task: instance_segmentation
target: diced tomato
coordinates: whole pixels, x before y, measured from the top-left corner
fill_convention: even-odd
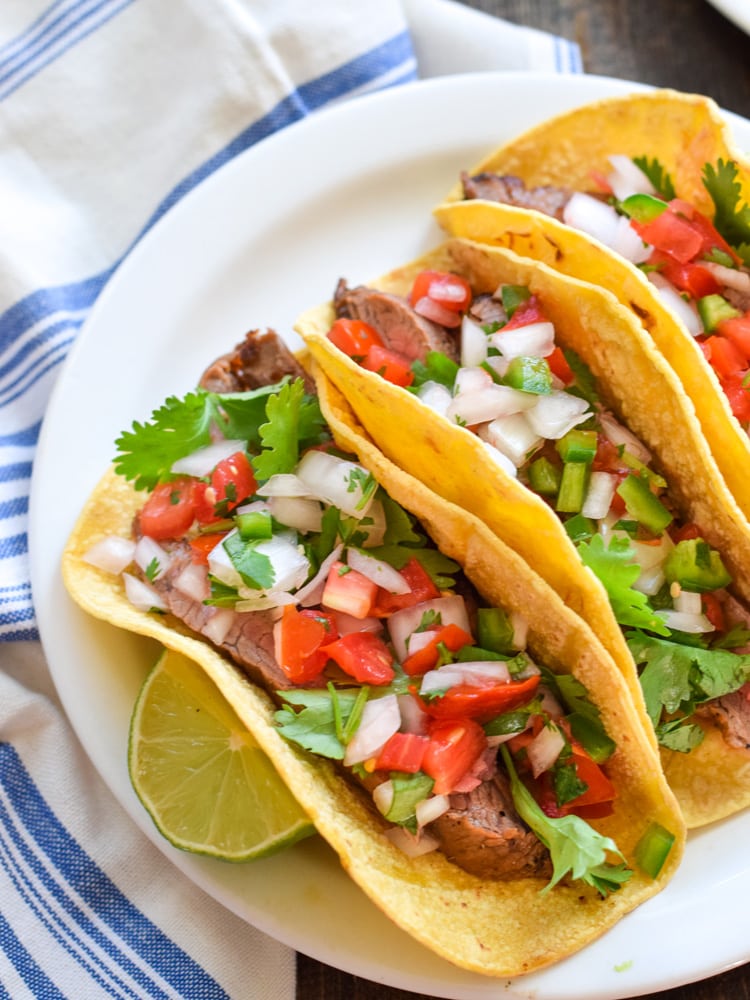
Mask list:
[[[474,641],[472,635],[453,622],[430,631],[430,642],[414,653],[406,657],[402,664],[405,673],[411,676],[417,676],[425,673],[436,665],[439,657],[438,645],[442,644],[453,653]]]
[[[702,349],[708,358],[709,362],[716,372],[720,379],[724,379],[739,372],[747,367],[747,360],[733,342],[725,337],[715,335],[707,338]]]
[[[741,423],[746,424],[750,419],[750,373],[744,371],[728,376],[721,380],[722,387],[726,395],[734,415]]]
[[[566,385],[571,384],[574,380],[574,375],[566,359],[562,350],[559,346],[555,346],[554,350],[546,359],[553,374]]]
[[[334,642],[324,646],[323,650],[329,658],[334,660],[343,671],[362,684],[384,685],[390,683],[395,676],[392,654],[382,639],[372,633],[366,632],[354,632],[341,637]]]
[[[597,450],[593,461],[592,468],[597,471],[606,471],[612,473],[624,473],[628,471],[628,468],[622,460],[618,446],[611,441],[603,434],[598,434],[597,439]]]
[[[337,561],[330,568],[320,603],[326,608],[344,613],[359,619],[367,618],[371,614],[378,589],[377,584],[357,571],[349,569],[344,563]]]
[[[692,521],[680,526],[670,526],[669,534],[673,542],[676,544],[680,541],[685,540],[700,538],[704,537],[704,534],[699,526]]]
[[[703,243],[700,253],[702,257],[710,253],[713,249],[718,249],[729,255],[737,264],[741,263],[740,259],[734,250],[719,233],[710,219],[697,210],[693,205],[680,199],[674,199],[669,203],[671,209],[688,219],[695,230],[701,234]]]
[[[328,657],[321,649],[329,641],[330,633],[324,621],[299,611],[292,605],[286,605],[279,626],[279,665],[288,678],[294,683],[307,683],[316,679],[320,674],[327,663]]]
[[[157,540],[163,540],[180,538],[191,526],[195,518],[195,503],[194,494],[195,480],[189,477],[180,477],[171,481],[158,484],[149,497],[139,515],[139,523],[142,533]]]
[[[532,294],[527,300],[518,305],[509,321],[502,328],[503,331],[518,328],[534,323],[549,321],[537,296]]]
[[[438,720],[429,727],[429,743],[425,752],[422,764],[422,770],[434,779],[433,793],[438,794],[449,794],[456,784],[473,766],[487,747],[487,738],[481,726],[473,720],[466,718],[458,720]]]
[[[405,733],[397,732],[391,736],[382,748],[376,760],[375,770],[398,771],[409,773],[415,773],[421,769],[424,757],[429,741],[427,737],[414,733]]]
[[[572,743],[572,759],[575,765],[578,778],[588,786],[586,791],[563,807],[566,812],[577,812],[581,807],[611,803],[616,796],[615,786],[602,769],[591,757],[582,746]]]
[[[501,683],[485,682],[478,684],[460,684],[449,689],[442,697],[432,700],[426,704],[426,710],[432,718],[447,718],[468,717],[484,724],[499,715],[526,703],[538,688],[539,676],[535,675],[524,680]]]
[[[612,189],[611,184],[607,175],[597,170],[593,169],[589,171],[589,176],[598,189],[605,194],[611,195],[614,193]]]
[[[440,597],[440,592],[433,581],[418,559],[412,557],[399,572],[409,585],[411,589],[407,594],[395,595],[381,588],[378,591],[375,606],[371,612],[378,617],[386,617],[399,610]]]
[[[226,517],[235,508],[249,497],[255,494],[257,485],[252,467],[247,455],[244,451],[238,451],[217,464],[210,476],[210,482],[196,489],[196,516],[200,523],[208,524]]]
[[[744,315],[724,320],[717,325],[717,333],[731,341],[743,356],[746,362],[750,359],[750,309]],[[740,367],[747,367],[746,364]]]
[[[414,374],[411,369],[411,363],[406,357],[386,347],[378,345],[372,345],[366,353],[362,365],[367,370],[378,373],[387,381],[393,384],[404,387],[411,385],[414,380]]]
[[[645,224],[631,219],[631,225],[645,242],[666,253],[680,263],[684,264],[694,259],[703,249],[704,241],[703,236],[691,223],[689,219],[669,208]]]
[[[452,273],[433,270],[424,270],[417,275],[409,295],[409,302],[413,306],[423,298],[427,298],[453,313],[461,313],[467,308],[472,299],[472,291],[469,282],[461,276]]]
[[[208,556],[215,546],[226,536],[227,532],[211,532],[205,534],[199,535],[190,540],[191,554],[191,561],[196,564],[201,565],[208,565]]]
[[[709,592],[701,595],[703,610],[709,621],[717,631],[725,631],[725,619],[722,606],[715,594]]]
[[[359,359],[364,358],[370,348],[375,345],[383,347],[383,341],[380,335],[374,327],[364,321],[345,318],[340,318],[335,321],[328,333],[328,339],[337,347],[352,358]]]
[[[649,264],[659,264],[659,273],[667,280],[678,289],[685,292],[696,300],[708,295],[720,293],[722,285],[706,267],[699,263],[681,263],[670,256],[667,252],[655,250],[649,258]]]

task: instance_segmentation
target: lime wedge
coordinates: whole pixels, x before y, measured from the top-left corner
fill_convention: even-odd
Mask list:
[[[197,665],[180,654],[165,649],[142,685],[131,719],[128,758],[130,778],[136,792],[162,835],[177,848],[229,861],[241,862],[269,855],[315,832],[314,826],[288,790],[271,763],[215,685]]]

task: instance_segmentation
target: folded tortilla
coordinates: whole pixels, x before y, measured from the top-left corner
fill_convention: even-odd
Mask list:
[[[505,283],[525,286],[540,297],[561,346],[573,349],[595,374],[604,401],[653,453],[685,520],[701,524],[706,541],[719,551],[734,580],[736,593],[750,603],[750,527],[724,481],[703,436],[692,406],[674,373],[631,312],[610,293],[506,250],[454,238],[425,256],[370,283],[371,287],[406,296],[417,273],[426,269],[452,271],[468,279],[475,293],[492,292]],[[485,445],[476,435],[428,408],[416,396],[356,364],[328,340],[327,333],[336,315],[332,301],[302,314],[296,327],[321,367],[344,394],[369,435],[388,458],[446,500],[469,510],[527,562],[575,612],[583,617],[616,662],[635,702],[642,696],[633,661],[603,585],[582,562],[560,519],[543,500],[488,457]],[[697,827],[729,815],[750,804],[750,752],[729,748],[711,722],[700,720],[707,738],[688,755],[662,750],[663,764],[690,827]]]
[[[467,171],[471,176],[483,172],[518,176],[529,186],[552,185],[574,191],[592,191],[592,172],[609,173],[609,154],[656,157],[673,180],[677,195],[694,204],[702,212],[712,218],[713,205],[701,180],[704,164],[732,160],[737,164],[740,200],[750,204],[750,161],[734,145],[729,127],[711,99],[666,89],[601,100],[570,111],[544,122],[505,144]],[[562,273],[606,287],[638,317],[643,327],[674,371],[692,403],[719,470],[746,518],[750,520],[750,438],[734,415],[712,367],[686,327],[666,305],[641,270],[597,240],[541,212],[478,199],[464,200],[460,182],[435,210],[435,218],[448,234],[506,248],[544,263]]]
[[[677,803],[665,780],[643,722],[642,706],[634,702],[623,679],[587,625],[510,549],[472,515],[442,499],[390,462],[365,434],[338,390],[318,372],[321,406],[340,446],[355,453],[394,499],[417,516],[443,552],[460,563],[486,600],[522,614],[529,623],[529,650],[558,673],[573,673],[585,686],[617,748],[607,767],[618,791],[613,815],[591,824],[615,840],[635,873],[623,888],[605,898],[579,884],[561,884],[543,895],[544,878],[488,882],[462,871],[437,852],[412,859],[393,846],[383,833],[385,825],[358,791],[328,761],[307,755],[284,740],[273,725],[273,703],[265,692],[252,685],[234,664],[169,616],[139,612],[127,601],[121,581],[88,564],[83,556],[97,540],[112,533],[127,534],[144,497],[109,470],[84,508],[63,555],[63,576],[69,592],[83,609],[111,624],[153,638],[200,664],[233,706],[358,886],[402,929],[442,957],[465,969],[492,976],[515,976],[549,965],[592,942],[632,909],[662,889],[675,872],[683,852],[686,831]],[[636,844],[653,821],[675,834],[675,844],[655,881],[640,872],[633,858]]]

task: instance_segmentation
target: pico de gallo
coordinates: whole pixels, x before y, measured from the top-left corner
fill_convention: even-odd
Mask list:
[[[593,236],[643,270],[663,300],[697,341],[717,376],[733,412],[745,431],[750,428],[750,206],[741,203],[737,163],[721,160],[715,165],[705,163],[702,180],[715,208],[713,220],[697,210],[694,205],[676,196],[672,181],[658,160],[612,155],[610,173],[593,177],[606,199],[582,192],[573,193],[561,213],[564,222]]]
[[[436,829],[458,794],[467,795],[502,769],[511,785],[513,807],[549,853],[547,888],[572,873],[604,895],[619,888],[631,874],[612,839],[600,835],[587,820],[611,813],[617,793],[606,766],[615,748],[584,688],[573,676],[554,674],[525,652],[525,622],[518,616],[482,604],[454,563],[435,548],[412,515],[390,497],[361,464],[334,448],[315,398],[296,380],[241,394],[221,395],[200,389],[182,399],[170,398],[146,424],[136,424],[118,439],[117,472],[146,493],[131,539],[105,538],[86,555],[98,567],[123,574],[130,601],[145,612],[179,614],[219,648],[235,656],[244,626],[260,623],[259,642],[272,650],[279,733],[311,753],[335,760],[367,790],[388,825],[388,837],[412,856],[443,846]],[[640,866],[655,878],[668,852],[673,836],[657,825],[635,852]]]
[[[750,748],[750,613],[731,593],[732,580],[719,552],[706,542],[702,526],[681,521],[670,499],[669,484],[654,465],[650,451],[600,401],[591,371],[574,352],[560,347],[542,301],[525,287],[504,284],[492,294],[474,295],[468,280],[456,274],[424,271],[416,276],[407,301],[416,314],[453,331],[460,342],[458,361],[439,351],[427,351],[425,360],[410,360],[391,351],[387,366],[370,361],[375,346],[387,349],[377,329],[344,317],[335,321],[328,338],[364,366],[409,391],[437,413],[476,434],[486,444],[488,457],[543,499],[562,521],[584,564],[600,579],[638,667],[647,709],[661,744],[674,751],[689,752],[703,740],[704,732],[694,716],[706,712],[719,724],[729,745]],[[347,348],[345,332],[354,321],[367,345],[364,355]],[[737,702],[731,707],[723,700],[730,696]]]

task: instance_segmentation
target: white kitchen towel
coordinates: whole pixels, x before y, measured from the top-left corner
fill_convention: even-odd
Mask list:
[[[0,6],[0,583],[0,761],[0,998],[239,998],[291,1000],[295,987],[293,952],[246,925],[188,881],[145,838],[115,801],[82,751],[57,699],[38,639],[29,577],[27,515],[32,462],[47,400],[71,345],[105,283],[136,243],[160,217],[218,167],[265,137],[327,104],[423,76],[483,69],[580,71],[579,49],[567,41],[490,17],[448,0],[199,0],[4,0]]]

